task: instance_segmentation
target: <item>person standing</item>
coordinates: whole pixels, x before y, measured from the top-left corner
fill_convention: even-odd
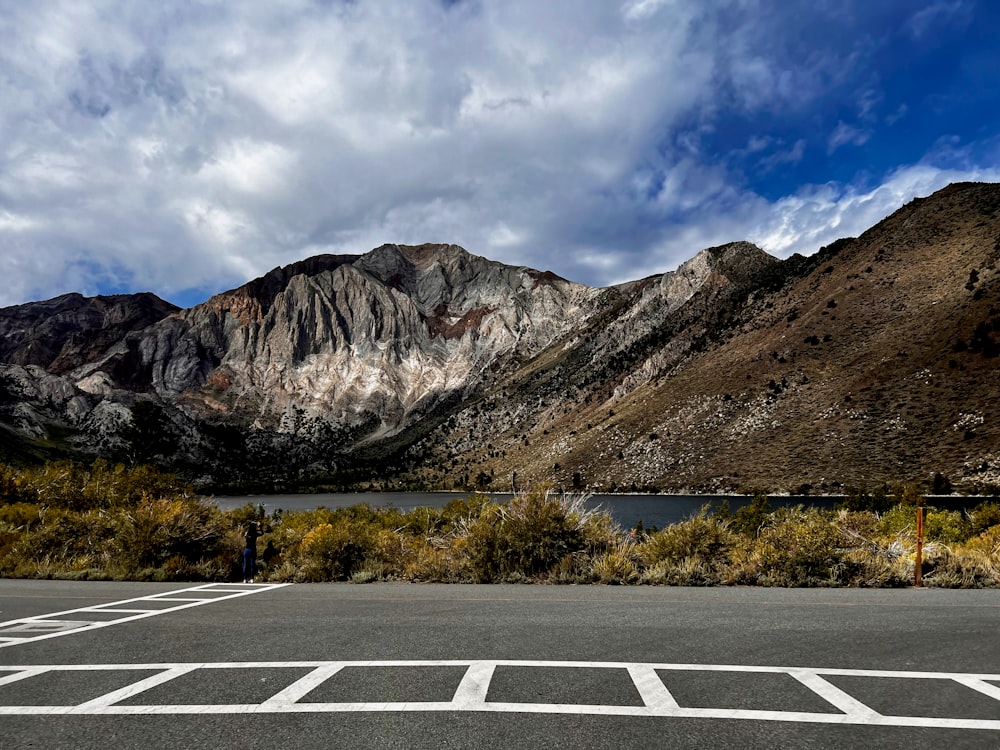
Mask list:
[[[243,553],[243,583],[253,583],[256,570],[257,540],[260,535],[256,522],[249,522],[245,536],[245,545]]]

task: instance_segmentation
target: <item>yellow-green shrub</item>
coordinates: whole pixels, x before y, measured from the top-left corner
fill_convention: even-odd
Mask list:
[[[544,490],[535,490],[515,497],[507,504],[487,504],[482,507],[479,515],[468,522],[464,530],[465,543],[464,548],[474,580],[481,582],[492,582],[513,579],[536,577],[546,573],[565,556],[584,548],[584,536],[580,528],[583,518],[578,515],[570,517],[565,503],[557,495],[551,495]]]
[[[782,508],[772,513],[769,520],[764,526],[754,544],[758,569],[757,582],[764,585],[797,586],[829,585],[834,578],[834,568],[842,559],[842,538],[840,532],[827,515],[818,510],[798,508]]]
[[[692,558],[700,561],[713,568],[728,561],[728,552],[735,541],[734,535],[730,532],[727,521],[711,516],[703,509],[697,516],[671,525],[655,533],[646,536],[638,548],[638,555],[647,567],[652,567],[664,561],[676,564],[685,559]]]
[[[160,566],[175,555],[192,563],[222,554],[226,569],[236,564],[242,544],[234,547],[232,534],[227,534],[231,528],[225,516],[213,505],[198,499],[153,499],[148,497],[135,506],[116,514],[113,547],[115,563],[127,572]]]
[[[627,541],[619,544],[614,548],[595,557],[592,562],[591,571],[593,576],[599,583],[608,584],[626,584],[636,582],[639,578],[639,570],[636,560],[635,545]]]

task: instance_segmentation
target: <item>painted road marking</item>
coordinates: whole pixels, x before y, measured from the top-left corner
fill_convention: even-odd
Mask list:
[[[41,680],[67,672],[143,672],[141,679],[84,702],[66,705],[0,705],[0,715],[42,716],[51,715],[246,714],[349,712],[432,712],[437,711],[564,714],[675,718],[732,719],[852,725],[968,729],[1000,731],[1000,720],[881,714],[824,678],[829,677],[891,678],[919,680],[950,680],[997,701],[1000,714],[1000,674],[981,674],[726,665],[578,662],[461,660],[457,661],[342,661],[44,665],[0,666],[0,704],[26,680]],[[786,674],[830,705],[830,712],[734,709],[722,706],[694,707],[680,705],[664,683],[663,677],[686,672]],[[629,674],[643,705],[508,702],[489,700],[490,685],[497,670],[507,667],[570,670],[576,668],[619,670]],[[308,702],[308,695],[347,668],[361,668],[466,667],[450,701]],[[298,670],[286,685],[275,685],[276,692],[261,702],[232,704],[190,703],[125,703],[178,678],[206,672],[206,679],[219,679],[218,672],[208,677],[207,670],[266,670]],[[189,689],[182,694],[185,701],[195,696]],[[299,677],[302,669],[311,670]]]
[[[283,583],[271,584],[207,584],[94,606],[90,606],[0,623],[0,648],[101,628],[202,605],[255,594],[290,585]],[[96,615],[123,615],[109,619],[98,619]],[[74,615],[74,619],[64,619],[70,615]]]

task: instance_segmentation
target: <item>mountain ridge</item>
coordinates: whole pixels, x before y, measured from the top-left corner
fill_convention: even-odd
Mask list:
[[[77,295],[0,310],[0,418],[12,458],[57,443],[61,452],[85,456],[134,457],[136,404],[150,403],[170,448],[148,457],[209,485],[438,488],[508,487],[515,471],[522,481],[605,491],[638,489],[720,491],[755,485],[786,491],[812,490],[946,474],[968,489],[1000,482],[997,341],[1000,330],[1000,185],[963,183],[907,204],[857,238],[845,238],[811,255],[778,260],[748,242],[702,249],[673,271],[601,289],[578,284],[547,271],[504,265],[450,244],[383,245],[363,255],[317,255],[282,267],[183,311],[153,297],[95,303]]]

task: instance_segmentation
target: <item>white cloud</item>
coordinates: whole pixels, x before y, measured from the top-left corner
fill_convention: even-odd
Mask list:
[[[848,145],[860,146],[866,143],[870,138],[872,134],[870,130],[859,128],[840,121],[829,138],[828,143],[827,152],[831,154],[843,146]]]
[[[360,253],[386,242],[453,242],[500,261],[549,268],[566,277],[600,285],[670,269],[705,246],[755,234],[783,252],[804,248],[877,212],[904,188],[864,202],[865,189],[813,187],[772,203],[756,195],[727,155],[705,147],[724,119],[763,112],[776,116],[803,111],[863,61],[854,43],[797,54],[797,15],[769,2],[678,0],[552,0],[542,3],[483,0],[447,5],[435,0],[247,2],[149,5],[106,0],[53,2],[8,4],[0,18],[0,241],[1,305],[42,298],[73,290],[150,289],[169,298],[186,289],[216,291],[315,252]],[[842,122],[801,134],[740,136],[749,165],[765,174],[865,140],[881,101],[868,85],[861,103],[862,127]]]
[[[940,24],[966,24],[971,16],[971,5],[963,0],[954,0],[950,2],[933,2],[917,11],[908,19],[905,25],[906,30],[916,39],[922,39],[936,26]]]
[[[269,193],[285,186],[296,161],[295,155],[288,149],[279,145],[246,139],[239,139],[226,144],[220,151],[220,155],[203,168],[202,174],[208,181],[218,181],[226,189],[251,193]]]
[[[969,181],[1000,182],[1000,169],[941,168],[926,163],[899,168],[875,188],[862,188],[833,184],[809,187],[766,208],[758,218],[756,226],[748,227],[747,236],[764,249],[782,258],[797,253],[808,255],[838,239],[859,235],[915,197],[924,197],[954,182]]]
[[[6,211],[0,213],[0,232],[9,232],[13,233],[24,232],[38,227],[38,221],[30,217],[17,215]]]
[[[665,6],[669,5],[672,0],[633,0],[624,6],[623,13],[626,20],[634,22],[638,22],[643,21],[653,16],[657,13]]]

